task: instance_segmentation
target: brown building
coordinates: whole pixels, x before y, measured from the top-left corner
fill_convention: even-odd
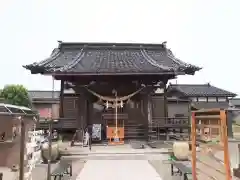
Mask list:
[[[173,117],[168,117],[169,112],[167,101],[167,90],[166,85],[170,79],[174,79],[179,75],[190,74],[192,75],[201,68],[185,63],[174,56],[170,49],[166,48],[166,43],[158,44],[141,44],[119,43],[67,43],[59,42],[59,46],[54,49],[50,57],[46,60],[24,66],[26,69],[30,70],[32,74],[52,75],[57,80],[61,80],[59,123],[63,127],[69,126],[83,129],[88,124],[96,124],[100,123],[106,126],[111,124],[115,126],[115,120],[117,117],[118,122],[124,122],[125,137],[137,137],[138,133],[133,136],[129,134],[135,129],[141,127],[145,133],[142,135],[147,136],[148,128],[150,124],[156,123],[164,129],[172,127],[179,128],[189,128],[189,117],[187,116],[187,121],[182,121],[177,124]],[[72,88],[75,94],[64,94],[64,89]],[[155,92],[157,88],[163,88],[163,93],[156,96]]]
[[[189,116],[191,109],[197,109],[220,108],[227,109],[229,106],[229,101],[233,101],[231,99],[235,94],[219,88],[213,86],[209,84],[170,84],[167,89],[168,93],[167,105],[168,113],[168,118],[173,118],[177,116],[185,117]],[[52,91],[29,91],[29,94],[33,101],[34,106],[40,113],[40,118],[43,122],[47,114],[46,110],[48,108],[50,112],[52,107],[55,107],[54,112],[58,118],[59,108],[59,100],[60,92],[54,92],[54,97]],[[75,111],[77,114],[77,107],[73,105],[75,100],[72,96],[76,93],[72,90],[65,91],[65,101],[67,105],[65,106],[64,110],[68,116],[64,116],[68,120],[68,124],[55,123],[53,128],[65,131],[75,131],[77,122],[75,120],[77,115],[71,112]],[[162,117],[164,107],[163,106],[163,94],[158,90],[152,95],[152,107],[154,115],[153,117]],[[48,128],[48,126],[43,124],[38,128]],[[233,112],[236,114],[236,111]]]
[[[50,91],[30,90],[29,92],[29,96],[32,100],[32,103],[35,109],[39,112],[41,122],[43,119],[44,121],[46,117],[53,116],[53,118],[58,119],[59,117],[59,98],[60,92],[58,91]]]

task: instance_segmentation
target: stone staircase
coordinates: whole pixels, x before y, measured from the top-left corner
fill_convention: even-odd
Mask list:
[[[124,124],[125,130],[125,139],[131,139],[142,140],[147,138],[147,128],[144,124],[144,118],[142,114],[141,113],[140,109],[131,109],[131,111],[129,111],[128,116],[129,117],[128,120],[125,121],[125,126]]]
[[[131,120],[129,120],[125,122],[124,131],[125,135],[125,139],[145,139],[146,137],[146,131],[143,124],[137,123],[138,122]]]

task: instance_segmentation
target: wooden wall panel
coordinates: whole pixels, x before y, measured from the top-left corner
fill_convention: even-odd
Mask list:
[[[65,96],[63,101],[64,105],[64,118],[77,118],[78,114],[78,104],[77,97],[75,96],[70,96],[72,97]]]
[[[158,97],[154,96],[153,98],[152,96],[152,117],[155,118],[163,118],[164,116],[164,101],[163,97]]]

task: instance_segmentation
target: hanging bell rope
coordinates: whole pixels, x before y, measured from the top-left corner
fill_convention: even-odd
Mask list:
[[[132,93],[126,96],[121,97],[117,97],[117,100],[116,98],[112,98],[108,96],[103,96],[93,91],[86,87],[85,87],[87,90],[88,91],[92,94],[100,99],[105,101],[116,102],[116,100],[119,101],[124,101],[129,99],[138,93],[142,90],[143,90],[144,87],[143,87]]]

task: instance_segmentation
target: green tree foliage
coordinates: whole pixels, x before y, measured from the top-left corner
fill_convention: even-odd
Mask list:
[[[28,91],[23,85],[6,85],[0,93],[0,95],[3,99],[4,97],[5,102],[9,104],[15,105],[28,107],[32,107],[31,99],[29,98]]]

